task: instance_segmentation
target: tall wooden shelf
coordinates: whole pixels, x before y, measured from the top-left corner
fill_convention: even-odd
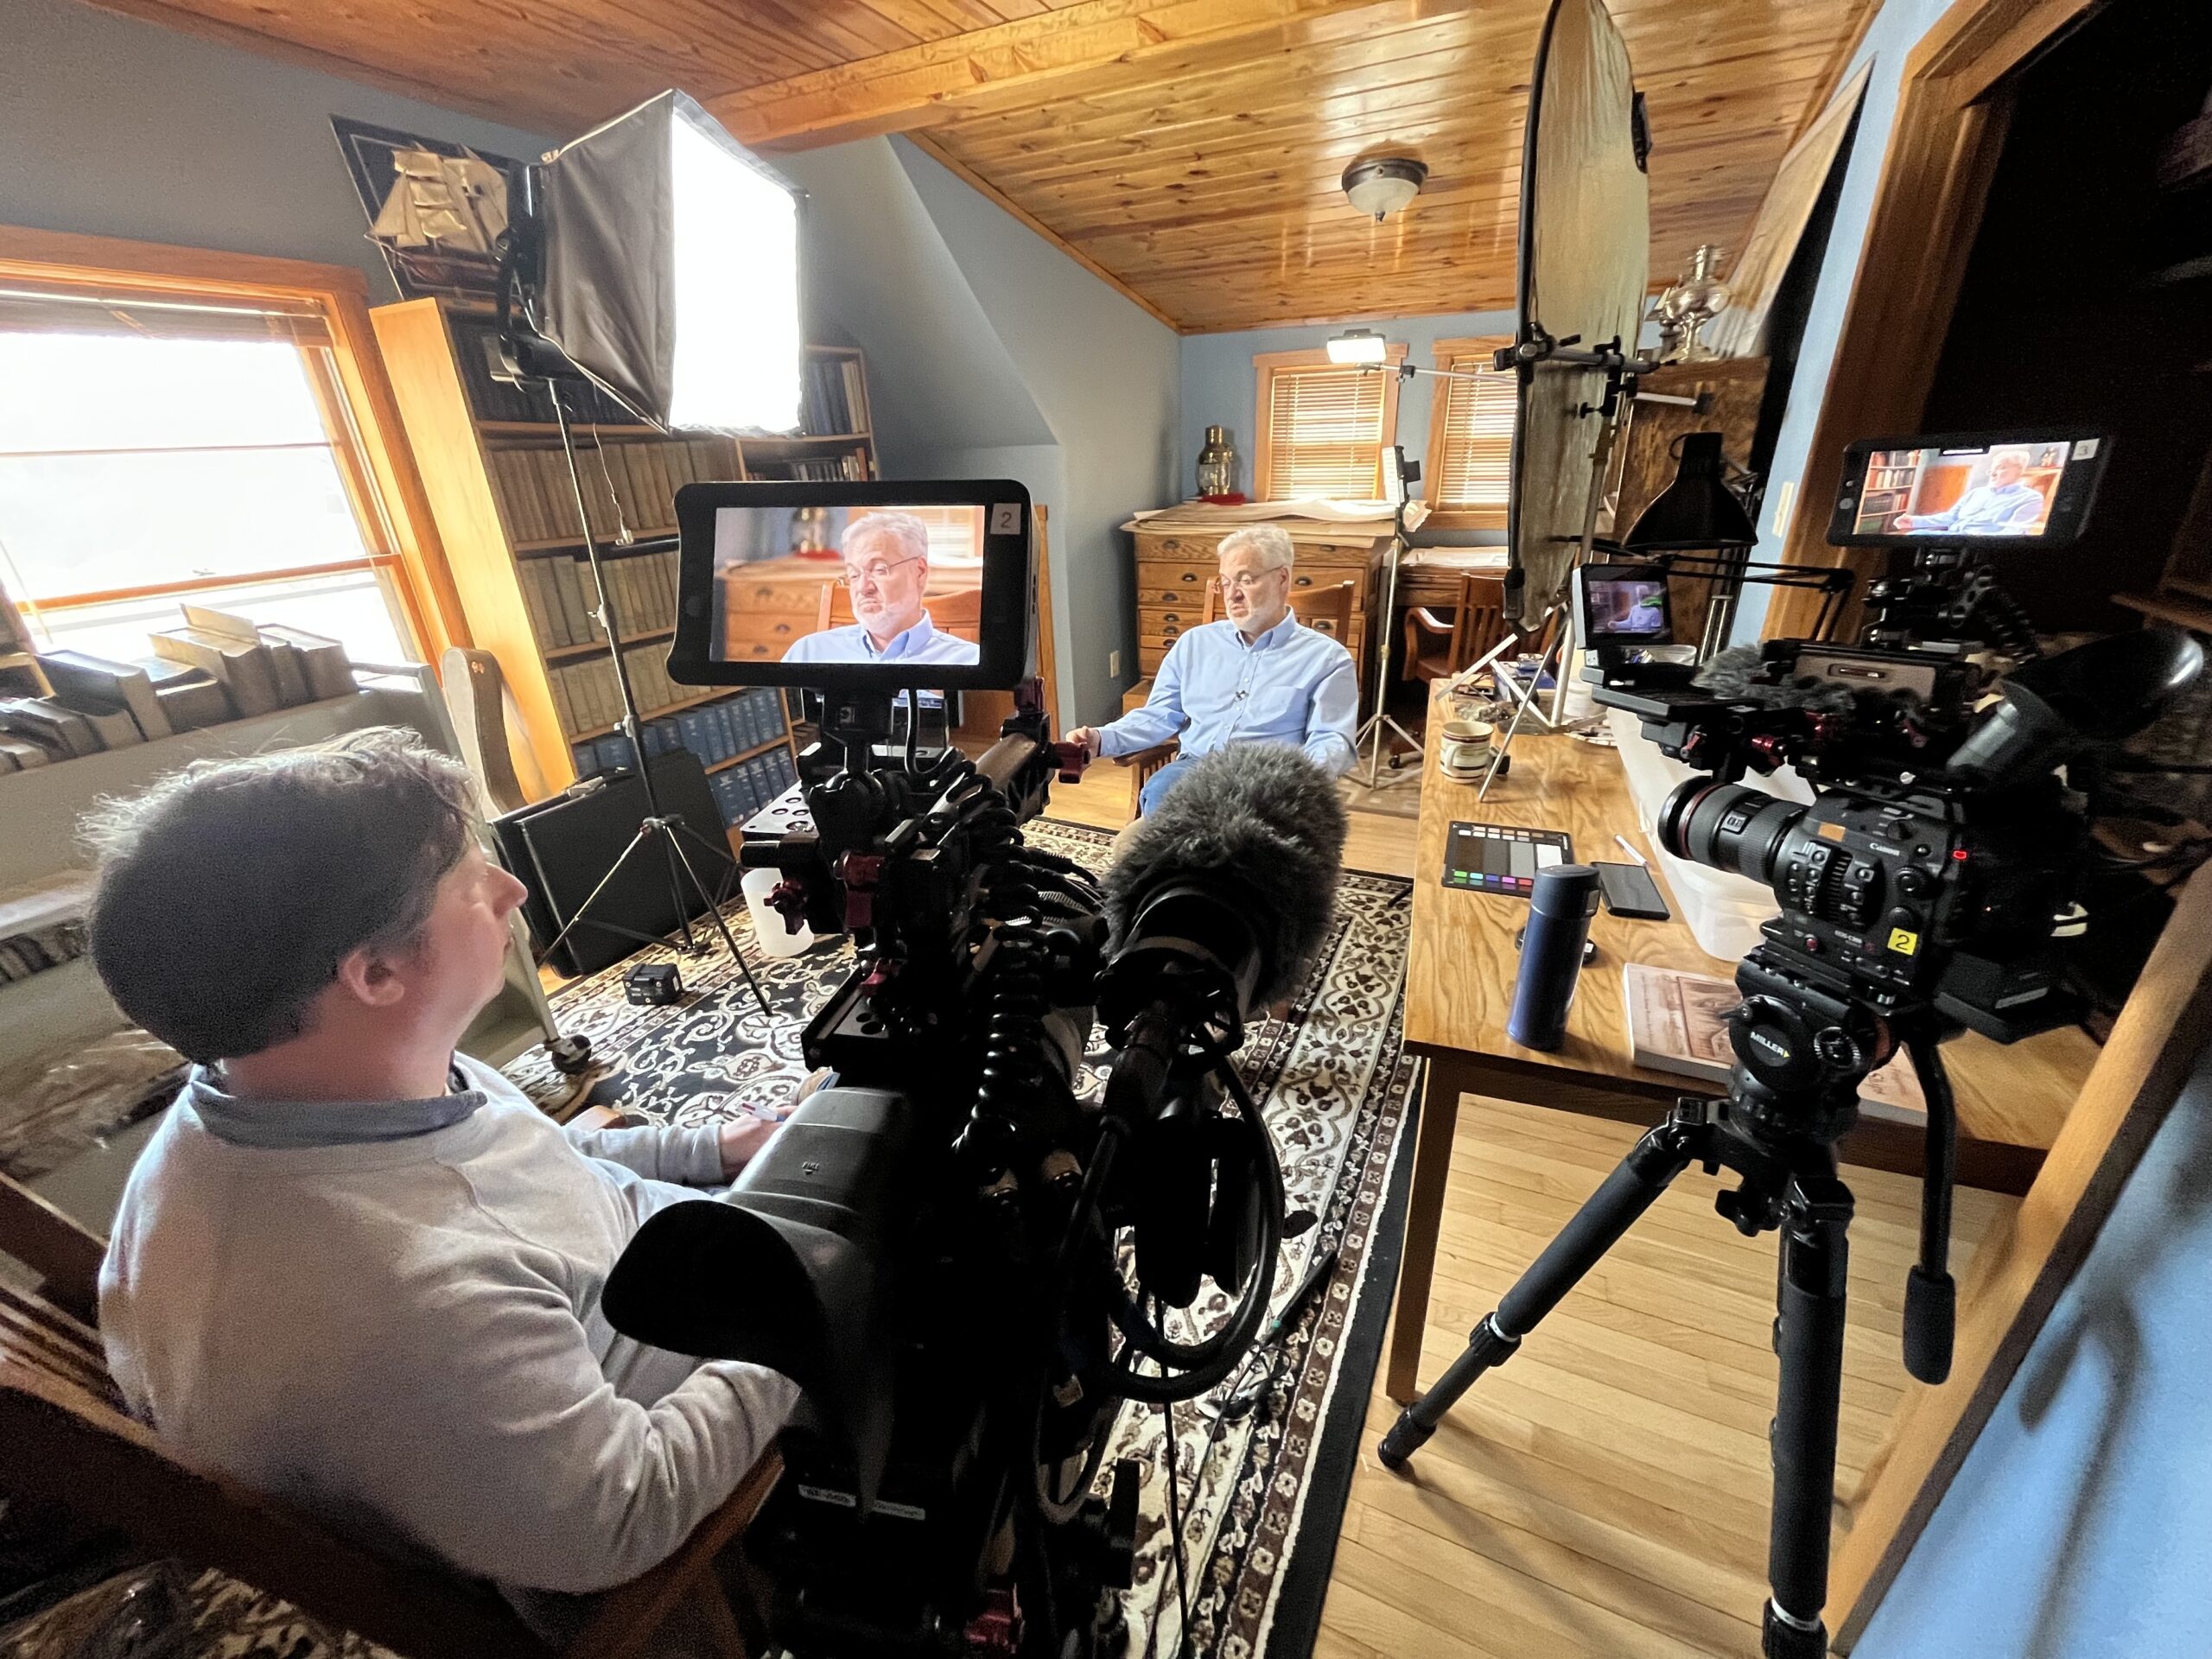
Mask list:
[[[531,560],[580,555],[582,536],[548,535],[529,523],[493,471],[509,452],[551,448],[558,429],[550,423],[493,417],[469,395],[474,366],[464,362],[489,315],[488,309],[427,298],[376,308],[371,315],[474,642],[496,657],[513,696],[531,753],[549,788],[563,788],[577,776],[570,746],[610,729],[564,715],[551,677],[556,670],[606,658],[605,641],[552,645],[534,626],[524,588],[524,565]],[[690,445],[685,454],[730,479],[789,478],[798,463],[849,467],[868,479],[877,475],[872,429],[749,440],[705,435],[666,436],[646,424],[607,423],[595,428],[600,439],[666,452]],[[867,411],[864,362],[859,351],[840,347],[809,347],[809,378],[823,374],[857,389],[855,415]],[[632,499],[628,517],[654,521],[630,526],[640,539],[674,534],[672,500]],[[671,627],[639,627],[615,596],[626,648],[665,643]],[[643,709],[652,718],[710,701],[721,693],[704,693]],[[663,474],[682,470],[673,461],[659,466]],[[562,518],[575,524],[572,503]]]

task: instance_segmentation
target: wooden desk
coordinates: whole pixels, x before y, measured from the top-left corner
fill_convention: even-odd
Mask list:
[[[1428,1060],[1387,1385],[1392,1398],[1411,1402],[1459,1095],[1467,1092],[1649,1125],[1662,1121],[1679,1095],[1713,1091],[1700,1080],[1635,1066],[1625,1028],[1621,967],[1632,960],[1724,976],[1734,964],[1705,954],[1683,921],[1629,921],[1601,911],[1591,927],[1599,954],[1580,980],[1561,1048],[1548,1054],[1512,1044],[1503,1033],[1518,961],[1512,938],[1527,914],[1522,900],[1443,887],[1440,880],[1449,825],[1456,820],[1566,830],[1580,861],[1619,861],[1614,834],[1624,833],[1649,858],[1618,752],[1560,736],[1521,734],[1512,746],[1512,769],[1478,804],[1476,787],[1442,779],[1433,765],[1444,714],[1431,708],[1417,840],[1404,1031],[1407,1048]],[[1943,1048],[1960,1116],[1959,1180],[2018,1195],[2031,1184],[2099,1052],[2087,1035],[2069,1027],[2006,1049],[1969,1033]],[[1918,1127],[1867,1119],[1840,1143],[1847,1161],[1908,1173],[1921,1173],[1924,1139]]]

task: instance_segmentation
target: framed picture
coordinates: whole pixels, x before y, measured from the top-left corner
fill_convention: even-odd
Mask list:
[[[499,260],[492,242],[505,221],[505,201],[519,188],[524,164],[511,158],[442,140],[334,116],[332,127],[375,239],[403,299],[442,296],[488,296],[495,290]]]

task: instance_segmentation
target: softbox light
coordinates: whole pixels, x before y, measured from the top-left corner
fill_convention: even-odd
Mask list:
[[[559,149],[532,170],[535,256],[524,268],[529,321],[573,365],[645,421],[658,427],[742,434],[789,432],[798,427],[803,346],[799,312],[798,201],[792,188],[737,143],[689,95],[670,90]]]

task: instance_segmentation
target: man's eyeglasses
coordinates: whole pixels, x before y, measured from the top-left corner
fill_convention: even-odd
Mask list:
[[[879,586],[887,579],[893,571],[906,564],[920,562],[920,555],[893,562],[876,560],[858,567],[846,565],[838,581],[849,589],[863,582]]]
[[[1219,577],[1214,585],[1224,594],[1235,592],[1250,593],[1274,575],[1280,574],[1279,570],[1270,570]]]

